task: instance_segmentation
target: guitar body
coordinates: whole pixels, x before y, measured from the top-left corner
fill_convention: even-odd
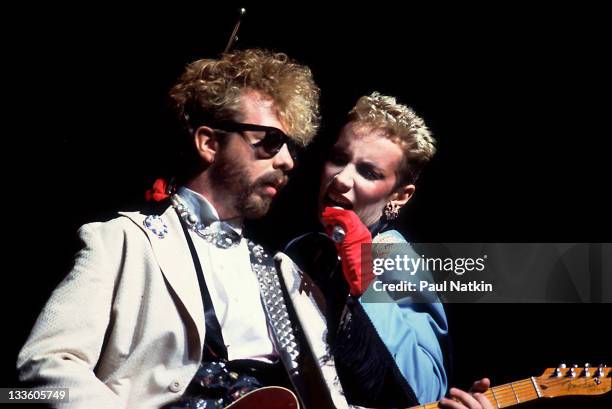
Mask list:
[[[246,394],[239,399],[228,406],[224,409],[299,409],[299,403],[295,394],[288,389],[281,387],[271,386],[257,389]]]

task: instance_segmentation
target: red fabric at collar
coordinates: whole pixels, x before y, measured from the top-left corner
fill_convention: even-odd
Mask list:
[[[162,178],[155,179],[155,181],[151,189],[147,190],[145,193],[145,198],[147,202],[153,201],[158,202],[163,200],[170,196],[167,193],[167,188],[168,184],[166,180]]]

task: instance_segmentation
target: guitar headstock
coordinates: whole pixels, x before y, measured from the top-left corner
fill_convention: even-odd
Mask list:
[[[612,387],[612,380],[609,368],[605,365],[600,365],[597,367],[591,367],[588,363],[581,367],[574,365],[567,368],[565,364],[561,364],[558,368],[547,368],[541,376],[533,378],[537,386],[540,397],[554,397],[576,395],[599,395],[610,391]]]

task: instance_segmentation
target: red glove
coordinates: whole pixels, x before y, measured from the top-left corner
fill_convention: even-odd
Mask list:
[[[161,178],[159,178],[154,182],[153,187],[145,192],[145,198],[148,202],[152,201],[159,202],[170,196],[166,193],[167,185],[167,181]]]
[[[328,235],[331,235],[332,231],[335,226],[340,225],[345,232],[345,236],[342,242],[335,244],[341,259],[343,272],[344,276],[350,287],[350,294],[357,297],[361,295],[367,288],[373,279],[371,246],[372,240],[371,234],[367,228],[353,211],[347,210],[340,208],[326,207],[322,214],[323,222]],[[368,244],[364,246],[362,251],[362,244]]]

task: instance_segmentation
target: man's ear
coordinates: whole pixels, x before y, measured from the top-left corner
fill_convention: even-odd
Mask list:
[[[194,141],[197,153],[206,163],[211,164],[214,162],[216,154],[218,150],[219,146],[215,133],[212,128],[205,126],[199,126],[194,133]]]
[[[413,184],[407,184],[397,188],[390,198],[389,203],[399,206],[399,208],[403,207],[411,198],[416,190],[416,186]]]

